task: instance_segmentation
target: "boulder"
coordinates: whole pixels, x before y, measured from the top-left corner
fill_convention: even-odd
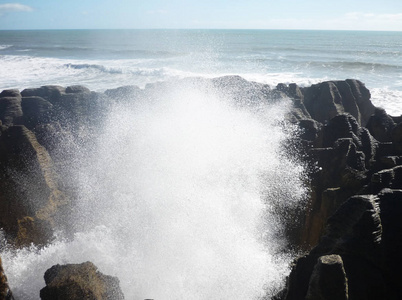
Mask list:
[[[327,255],[319,257],[310,279],[308,291],[305,300],[316,300],[320,299],[331,300],[348,300],[348,285],[345,271],[342,259],[339,255]]]
[[[46,285],[40,292],[40,296],[42,300],[52,300],[56,299],[61,300],[80,300],[84,299],[91,300],[123,300],[124,296],[119,285],[119,280],[115,277],[105,275],[98,271],[95,265],[89,261],[81,264],[55,265],[46,271],[44,277]]]

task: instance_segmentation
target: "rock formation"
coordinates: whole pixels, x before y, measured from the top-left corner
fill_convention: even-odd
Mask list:
[[[293,240],[300,248],[311,252],[295,260],[286,288],[276,299],[401,299],[402,289],[397,283],[402,279],[401,265],[395,253],[402,250],[402,237],[400,233],[402,222],[400,206],[402,202],[402,177],[401,118],[388,116],[385,111],[371,105],[369,93],[359,81],[346,80],[345,82],[326,82],[307,88],[301,89],[294,101],[299,107],[304,105],[312,118],[300,115],[297,109],[290,119],[300,127],[299,142],[303,156],[309,166],[311,182],[310,206],[306,211],[304,225],[300,227],[299,240]],[[292,98],[291,88],[286,86],[281,88]],[[329,256],[334,263],[326,263]]]
[[[80,300],[84,299],[93,300],[123,300],[124,296],[120,288],[118,279],[115,277],[105,275],[99,272],[95,266],[89,262],[80,264],[58,265],[53,266],[45,272],[44,278],[46,285],[40,292],[40,296],[42,300],[52,300],[56,299],[63,300]]]
[[[294,105],[286,120],[300,128],[299,133],[290,143],[297,145],[299,158],[308,166],[310,191],[308,207],[293,213],[299,216],[300,224],[291,224],[287,232],[291,247],[310,252],[295,261],[286,289],[277,298],[284,299],[402,299],[399,284],[402,280],[399,253],[402,249],[401,227],[402,179],[402,117],[391,117],[383,110],[372,105],[368,89],[359,80],[329,81],[306,87],[280,84],[275,88],[262,84],[247,81],[236,75],[212,79],[184,79],[187,84],[202,85],[213,92],[234,100],[237,105],[255,106],[264,101],[275,102],[290,98]],[[97,93],[81,86],[47,86],[22,90],[5,90],[0,93],[0,225],[9,244],[17,248],[33,244],[43,246],[51,241],[55,230],[74,231],[74,225],[67,221],[75,201],[77,185],[71,164],[84,159],[92,144],[111,104],[132,101],[159,101],[151,97],[152,93],[177,82],[149,84],[143,89],[133,86],[122,87]],[[98,273],[91,263],[81,265],[52,267],[45,274],[46,287],[41,291],[41,299],[66,299],[66,293],[77,297],[67,299],[121,299],[122,295],[113,279]]]

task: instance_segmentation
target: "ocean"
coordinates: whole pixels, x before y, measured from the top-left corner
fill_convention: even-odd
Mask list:
[[[136,85],[143,87],[149,83],[187,77],[214,77],[226,75],[239,75],[249,80],[265,83],[274,86],[279,83],[295,83],[304,86],[327,80],[360,79],[371,91],[374,104],[383,107],[391,114],[402,115],[402,32],[336,31],[274,30],[43,30],[41,31],[0,31],[0,89],[35,87],[52,84],[65,86],[77,84],[82,84],[93,90],[100,91],[124,85]]]
[[[54,240],[44,247],[14,248],[1,238],[0,254],[15,300],[38,300],[40,289],[45,286],[43,275],[47,269],[56,264],[92,262],[105,274],[118,277],[126,299],[193,300],[221,299],[242,300],[268,299],[282,288],[292,260],[297,253],[285,251],[284,220],[298,222],[286,213],[297,207],[305,207],[308,193],[304,165],[284,147],[295,130],[289,123],[283,131],[283,120],[291,104],[287,101],[266,101],[253,106],[238,104],[230,90],[215,91],[203,80],[176,80],[190,77],[213,78],[225,75],[239,75],[248,80],[275,86],[279,83],[295,83],[306,86],[326,80],[359,79],[371,90],[373,103],[383,107],[391,114],[402,114],[402,32],[293,31],[281,30],[53,30],[49,31],[0,31],[0,89],[38,87],[42,85],[83,85],[97,92],[125,85],[136,85],[147,90],[146,97],[112,103],[94,135],[80,127],[79,138],[59,141],[58,159],[66,152],[67,162],[61,178],[74,188],[73,216],[68,216],[71,232],[56,232]],[[70,124],[61,124],[67,131]],[[148,85],[157,82],[170,84]]]

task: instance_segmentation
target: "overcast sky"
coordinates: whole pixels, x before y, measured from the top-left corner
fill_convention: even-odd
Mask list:
[[[310,0],[166,0],[46,0],[4,1],[0,0],[0,29],[88,29],[97,28],[101,29],[112,28],[199,28],[250,29],[319,29],[342,30],[383,30],[402,31],[402,0],[340,0],[334,1]]]

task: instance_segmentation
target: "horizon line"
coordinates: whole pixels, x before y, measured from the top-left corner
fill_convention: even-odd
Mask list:
[[[402,30],[385,30],[381,29],[377,30],[369,29],[301,29],[303,28],[298,29],[278,28],[29,28],[31,29],[25,28],[21,28],[19,29],[0,29],[0,31],[52,31],[75,30],[229,30],[242,30],[247,31],[245,30],[278,31],[337,31],[360,32],[402,32]]]

